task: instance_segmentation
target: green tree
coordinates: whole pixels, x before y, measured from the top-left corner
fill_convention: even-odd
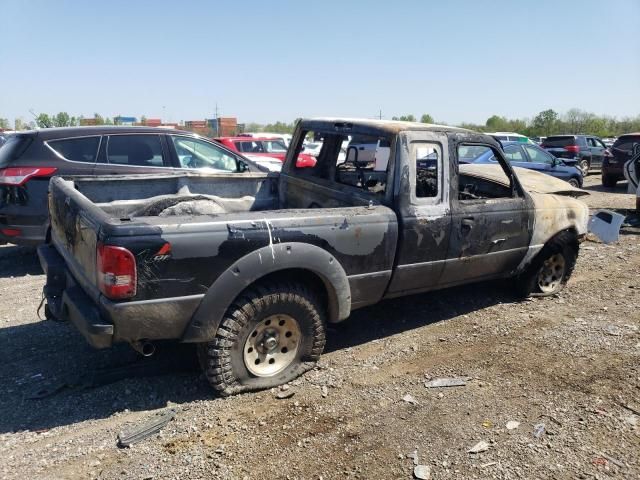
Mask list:
[[[10,128],[9,125],[9,120],[6,118],[0,118],[0,129],[4,129],[6,130]]]
[[[533,135],[544,136],[552,135],[558,131],[558,114],[552,109],[546,109],[548,110],[541,111],[533,120],[531,132]]]
[[[27,127],[26,126],[25,123],[23,119],[19,117],[20,118],[15,118],[14,123],[14,130],[18,131],[23,130]]]
[[[509,127],[507,118],[496,115],[493,115],[487,119],[485,125],[488,131],[506,131]]]
[[[95,125],[103,125],[105,124],[105,120],[104,119],[100,114],[96,113],[94,113],[94,117],[93,117],[95,121]]]
[[[429,114],[422,114],[421,119],[420,117],[420,122],[423,123],[431,124],[435,123],[433,117]]]
[[[71,119],[68,113],[66,112],[59,112],[59,113],[52,118],[52,119],[54,126],[59,127],[66,127],[71,125]]]
[[[38,127],[43,128],[50,128],[54,126],[54,122],[47,113],[42,113],[37,116],[35,120]]]

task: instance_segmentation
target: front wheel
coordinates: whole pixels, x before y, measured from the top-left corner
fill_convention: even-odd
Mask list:
[[[242,392],[269,388],[289,382],[314,366],[323,351],[325,343],[324,311],[317,297],[306,287],[300,284],[276,283],[247,289],[228,309],[213,340],[198,346],[199,359],[205,375],[214,389],[224,396]]]
[[[558,293],[564,288],[572,273],[577,259],[578,247],[575,237],[568,232],[562,232],[548,242],[534,259],[529,267],[517,278],[516,287],[519,294],[524,297],[533,296],[548,296]]]
[[[580,182],[577,178],[573,177],[574,178],[570,178],[568,181],[569,184],[576,188],[581,188]]]

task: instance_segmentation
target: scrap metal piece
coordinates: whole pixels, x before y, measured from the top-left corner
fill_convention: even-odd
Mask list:
[[[170,421],[174,418],[177,412],[172,407],[164,411],[156,413],[147,419],[140,425],[127,431],[122,431],[118,436],[118,448],[126,448],[158,432]]]
[[[588,225],[588,230],[596,235],[600,240],[606,244],[612,243],[618,241],[620,228],[625,219],[625,216],[610,210],[606,210],[599,210],[590,218]]]
[[[454,378],[439,378],[435,379],[425,382],[425,388],[453,387],[460,386],[465,386],[470,377],[456,377]]]

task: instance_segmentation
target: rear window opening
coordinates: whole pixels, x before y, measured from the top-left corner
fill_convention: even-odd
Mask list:
[[[32,141],[32,137],[29,135],[14,135],[9,137],[5,144],[0,147],[0,167],[8,166],[11,162],[17,160],[26,150]]]
[[[572,136],[557,136],[553,137],[548,137],[544,140],[543,145],[545,147],[563,147],[577,144],[576,143],[576,139]]]
[[[612,148],[625,152],[631,152],[634,144],[640,144],[640,136],[627,136],[619,138],[613,145]]]

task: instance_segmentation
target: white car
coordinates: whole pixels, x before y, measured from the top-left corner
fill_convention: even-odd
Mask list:
[[[247,158],[251,160],[255,163],[261,166],[266,167],[269,171],[274,172],[280,172],[282,168],[282,163],[279,159],[271,157],[250,154],[244,153],[243,155]]]
[[[288,147],[292,138],[292,134],[283,134],[264,132],[246,132],[237,135],[243,137],[248,137],[268,139],[277,139],[282,141],[288,149]]]
[[[487,132],[486,134],[491,136],[500,141],[514,141],[524,143],[536,144],[529,137],[513,132]]]

